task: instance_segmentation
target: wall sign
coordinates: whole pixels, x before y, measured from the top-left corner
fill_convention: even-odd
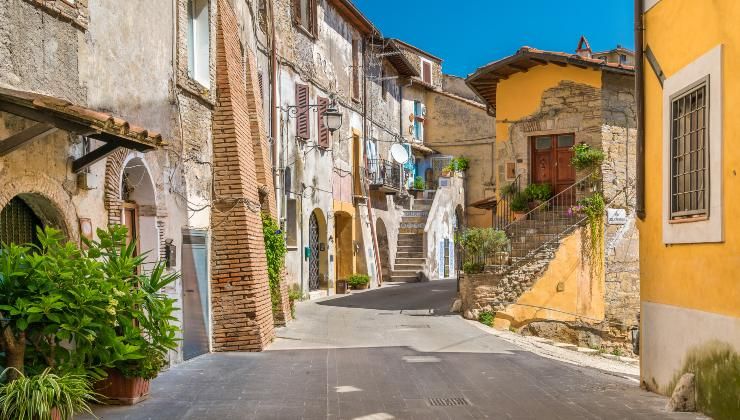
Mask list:
[[[623,225],[627,223],[627,214],[625,209],[607,209],[607,223],[610,225]]]

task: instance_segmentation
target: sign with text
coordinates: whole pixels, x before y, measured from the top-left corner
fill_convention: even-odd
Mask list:
[[[627,223],[627,213],[625,209],[607,209],[607,223],[610,225],[623,225]]]

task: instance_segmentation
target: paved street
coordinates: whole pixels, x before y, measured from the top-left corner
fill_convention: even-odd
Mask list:
[[[150,399],[134,407],[104,407],[96,411],[102,419],[354,419],[450,419],[481,418],[548,419],[601,418],[615,419],[696,418],[697,414],[675,414],[662,411],[666,399],[640,390],[636,383],[608,374],[547,359],[521,349],[479,329],[447,311],[455,294],[454,280],[387,287],[350,296],[302,303],[298,307],[298,320],[278,332],[278,340],[264,353],[205,355],[173,368],[154,381]]]

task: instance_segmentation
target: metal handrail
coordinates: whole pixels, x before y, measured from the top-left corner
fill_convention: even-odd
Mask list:
[[[501,197],[497,204],[494,216],[494,228],[497,229],[503,230],[503,228],[514,220],[513,212],[510,207],[510,198]],[[514,186],[513,196],[521,191],[521,174],[518,174],[510,185]]]
[[[382,159],[367,159],[367,167],[365,168],[366,176],[371,186],[380,186],[380,185],[398,190],[401,190],[401,174],[402,168],[400,164]]]

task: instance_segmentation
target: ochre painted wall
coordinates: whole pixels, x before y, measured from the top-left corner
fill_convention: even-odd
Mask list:
[[[592,278],[589,264],[585,263],[582,257],[582,230],[578,229],[564,240],[544,273],[529,290],[522,294],[514,305],[509,305],[504,312],[498,312],[494,321],[497,328],[520,327],[524,323],[540,320],[548,320],[597,322],[604,319],[605,308],[603,271]],[[557,291],[560,283],[561,283],[561,291]],[[552,308],[556,311],[540,308]]]
[[[646,166],[645,189],[647,218],[640,224],[641,290],[642,301],[657,303],[740,317],[740,222],[736,211],[740,194],[740,121],[737,117],[740,112],[740,36],[740,2],[733,0],[714,0],[710,2],[690,0],[662,0],[645,14],[646,40],[668,78],[679,70],[719,44],[724,44],[723,61],[724,94],[723,107],[723,151],[724,243],[708,244],[664,245],[662,237],[662,151],[662,88],[647,62],[645,66],[645,91]],[[686,30],[686,28],[701,28],[701,30]]]
[[[602,75],[600,70],[584,69],[572,66],[563,67],[553,64],[549,64],[534,67],[525,73],[515,73],[506,80],[502,80],[498,83],[496,105],[496,137],[498,141],[509,141],[509,124],[501,121],[508,120],[516,120],[536,112],[540,105],[541,98],[545,90],[557,86],[560,81],[566,80],[589,85],[598,88],[602,87]]]

